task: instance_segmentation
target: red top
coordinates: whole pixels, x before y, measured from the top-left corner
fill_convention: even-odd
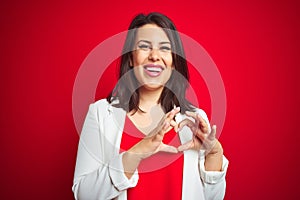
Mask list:
[[[164,200],[166,199],[179,200],[181,199],[182,187],[183,159],[183,154],[181,153],[174,154],[170,153],[160,152],[146,159],[141,162],[138,168],[139,176],[139,180],[137,186],[133,188],[127,189],[127,194],[128,200],[145,199]],[[145,135],[138,130],[128,117],[126,117],[125,125],[124,130],[122,135],[121,146],[121,151],[125,151],[129,149],[143,138]],[[180,140],[178,134],[172,129],[167,133],[165,135],[163,141],[166,144],[172,145],[176,147],[180,145]]]

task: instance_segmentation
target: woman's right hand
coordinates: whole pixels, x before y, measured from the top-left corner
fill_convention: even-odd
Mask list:
[[[151,156],[152,155],[156,153],[161,151],[173,153],[177,153],[178,152],[177,148],[173,147],[174,146],[167,145],[162,142],[165,134],[169,129],[170,127],[175,129],[177,131],[178,127],[177,123],[173,119],[176,114],[180,111],[180,107],[177,107],[172,110],[165,115],[158,124],[158,126],[153,130],[144,138],[127,151],[127,152],[136,154],[141,160]]]
[[[124,153],[123,158],[123,163],[125,174],[129,179],[142,160],[147,158],[156,153],[161,152],[177,153],[178,151],[176,147],[165,144],[162,142],[165,134],[169,129],[170,127],[175,129],[176,132],[178,129],[178,124],[174,120],[174,116],[180,111],[180,107],[176,107],[165,115],[158,124],[158,126],[153,130],[144,138]]]

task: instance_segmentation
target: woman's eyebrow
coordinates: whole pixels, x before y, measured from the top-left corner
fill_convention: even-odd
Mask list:
[[[136,43],[144,42],[150,44],[151,44],[153,43],[147,40],[140,40]],[[159,42],[159,44],[170,44],[170,42],[168,41],[161,41],[163,42]]]
[[[140,40],[136,43],[144,42],[150,44],[151,44],[151,42],[146,40]]]
[[[166,41],[165,42],[161,42],[158,44],[170,44],[170,42]]]

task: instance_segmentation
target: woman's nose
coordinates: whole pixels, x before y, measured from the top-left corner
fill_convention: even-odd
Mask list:
[[[160,54],[158,49],[154,49],[154,48],[150,51],[149,56],[149,60],[151,60],[156,61],[160,59]]]

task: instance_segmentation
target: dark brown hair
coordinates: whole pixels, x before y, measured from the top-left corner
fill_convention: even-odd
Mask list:
[[[183,46],[179,35],[173,22],[166,16],[159,13],[153,12],[147,15],[140,14],[135,17],[130,24],[123,49],[119,67],[119,80],[114,90],[108,95],[107,99],[109,103],[113,103],[114,106],[122,108],[128,112],[134,110],[134,111],[141,110],[139,107],[139,94],[138,90],[139,84],[130,65],[130,61],[132,58],[132,50],[133,52],[137,28],[147,24],[154,24],[162,28],[167,35],[171,43],[173,65],[175,68],[165,86],[158,101],[161,105],[165,112],[168,112],[174,108],[174,106],[180,106],[182,113],[188,110],[192,110],[194,108],[185,96],[189,78],[187,63],[184,52]]]

